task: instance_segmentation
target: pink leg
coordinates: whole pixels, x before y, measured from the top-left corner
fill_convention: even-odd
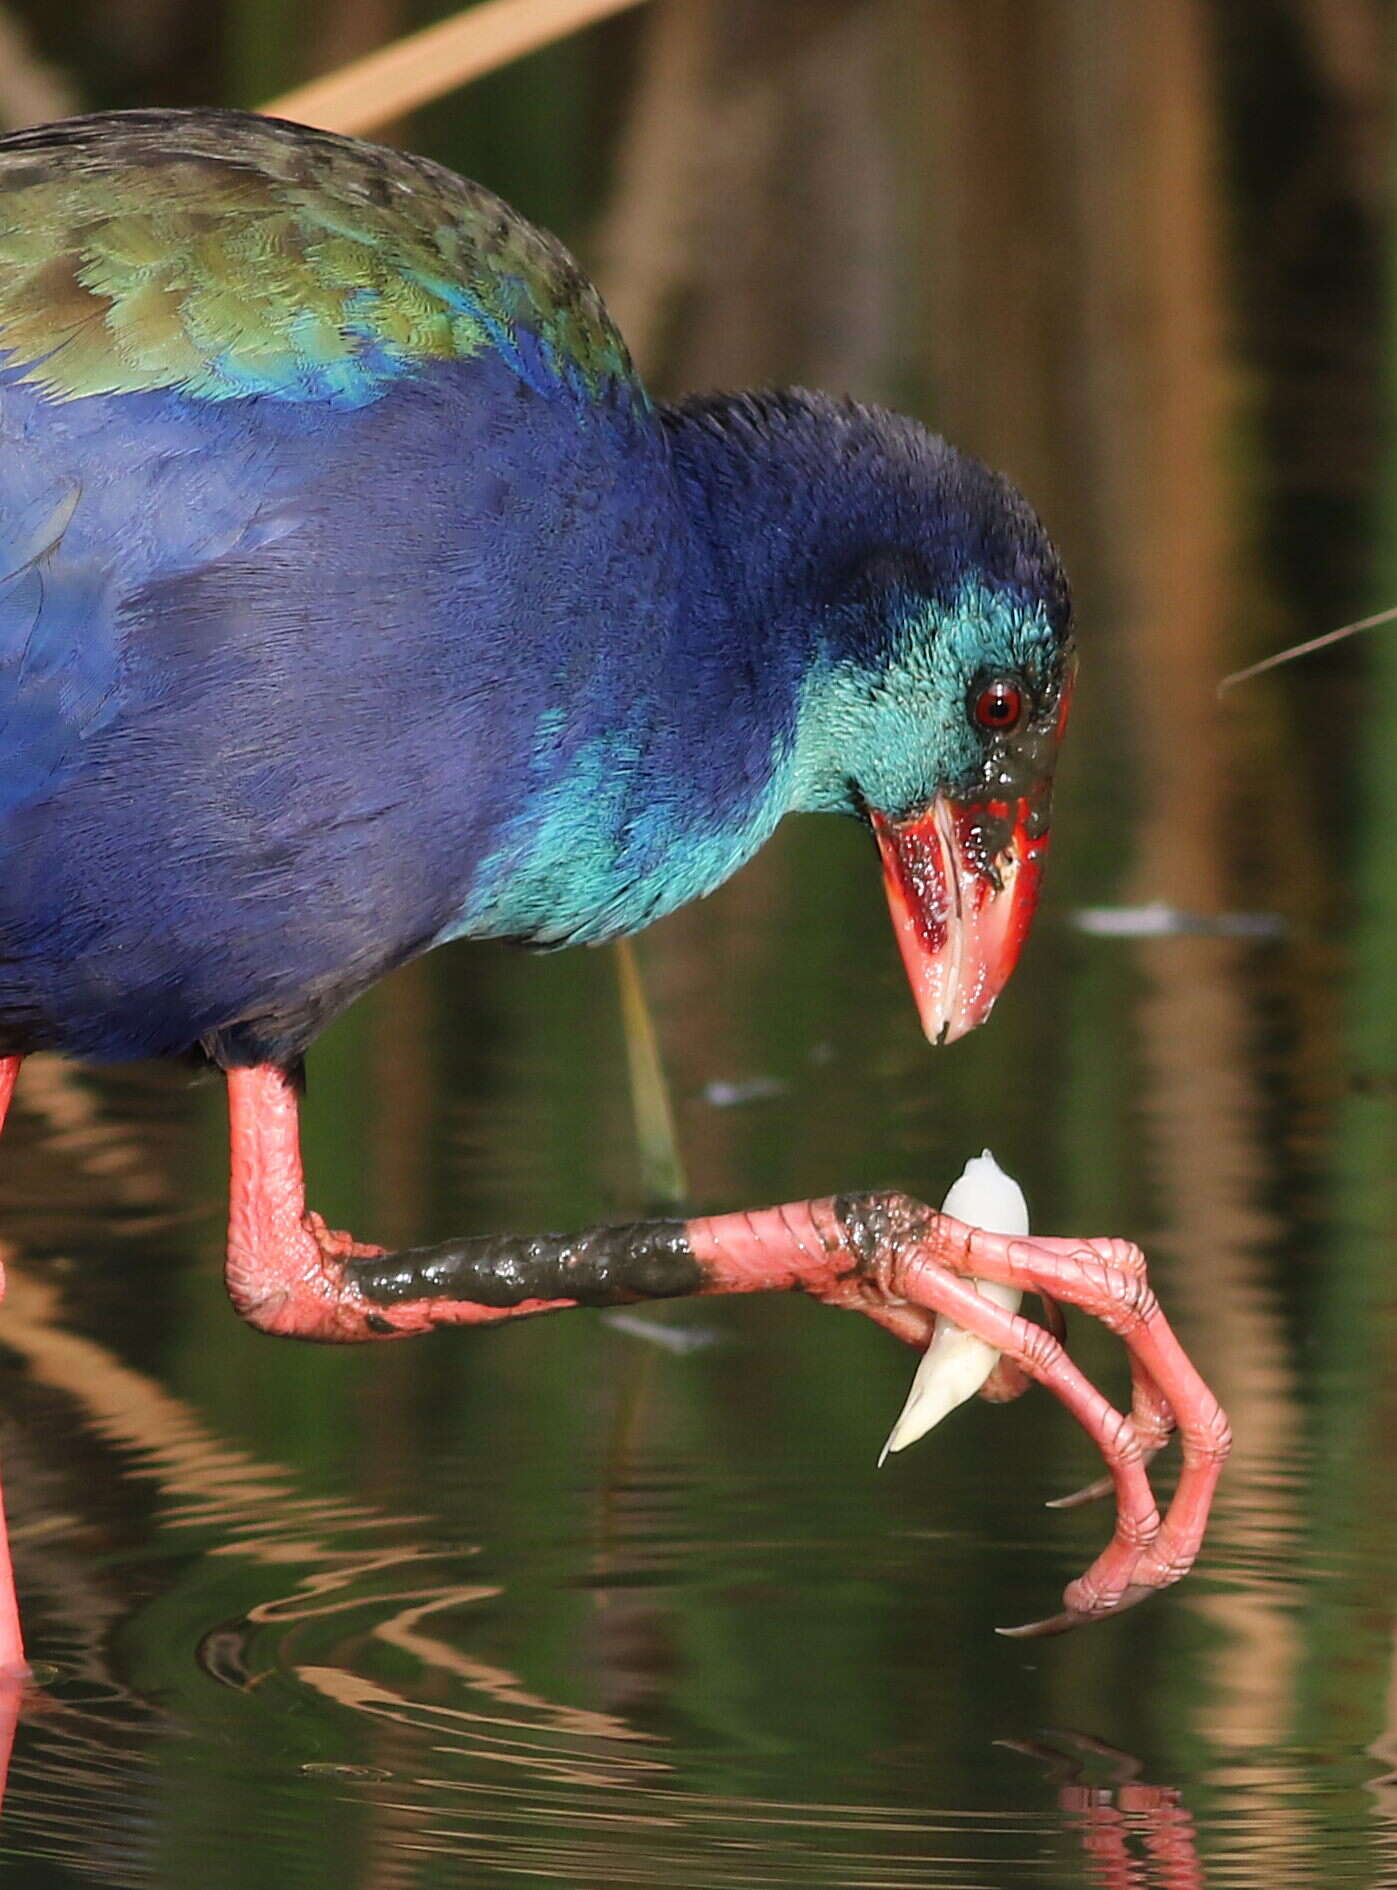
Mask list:
[[[1026,1631],[1049,1632],[1118,1611],[1183,1574],[1197,1553],[1228,1438],[1225,1418],[1178,1345],[1148,1287],[1138,1251],[1124,1242],[1019,1240],[979,1233],[902,1196],[843,1197],[692,1221],[648,1221],[571,1236],[487,1237],[388,1254],[331,1231],[305,1207],[294,1090],[279,1071],[264,1068],[229,1072],[232,1172],[227,1278],[233,1302],[256,1326],[283,1335],[339,1342],[397,1338],[445,1325],[479,1325],[577,1305],[602,1306],[684,1295],[799,1289],[835,1307],[861,1311],[912,1345],[924,1347],[940,1314],[991,1343],[1017,1371],[1043,1384],[1076,1416],[1104,1456],[1118,1505],[1112,1542],[1065,1594],[1066,1613]],[[1184,1471],[1162,1526],[1149,1487],[1138,1428],[1088,1384],[1051,1332],[990,1302],[967,1282],[967,1274],[1006,1282],[1090,1311],[1124,1338],[1135,1370],[1136,1404],[1154,1424],[1167,1409],[1177,1414],[1184,1445]]]
[[[29,1674],[25,1657],[3,1501],[0,1497],[0,1732],[8,1727],[7,1738],[13,1737],[13,1696],[15,1683]],[[22,1059],[17,1056],[0,1058],[0,1131],[4,1124],[17,1079]],[[3,1294],[3,1272],[0,1268],[0,1294]],[[3,1789],[3,1774],[0,1770],[0,1793]]]
[[[526,1300],[500,1307],[439,1298],[428,1290],[414,1294],[400,1307],[390,1298],[376,1303],[361,1290],[348,1263],[392,1259],[381,1248],[357,1243],[349,1235],[328,1230],[321,1217],[307,1210],[299,1142],[298,1099],[294,1085],[277,1068],[262,1066],[227,1072],[230,1125],[230,1197],[226,1284],[236,1310],[259,1329],[279,1335],[334,1343],[405,1337],[446,1323],[488,1324],[513,1315],[561,1308],[578,1302],[570,1299]],[[414,1285],[424,1285],[425,1268],[413,1272]],[[432,1250],[414,1250],[414,1260]]]

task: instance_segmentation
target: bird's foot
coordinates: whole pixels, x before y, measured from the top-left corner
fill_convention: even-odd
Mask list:
[[[900,1196],[869,1196],[831,1204],[866,1278],[874,1280],[893,1306],[911,1304],[943,1315],[995,1347],[1011,1365],[1051,1390],[1087,1430],[1108,1463],[1107,1487],[1116,1495],[1117,1519],[1112,1541],[1082,1577],[1067,1586],[1062,1614],[1008,1632],[1025,1635],[1054,1633],[1122,1611],[1184,1575],[1197,1556],[1221,1467],[1231,1445],[1226,1417],[1176,1339],[1148,1282],[1143,1255],[1132,1243],[1116,1239],[1073,1240],[1007,1236],[976,1230]],[[973,1279],[996,1281],[1078,1307],[1105,1323],[1125,1344],[1132,1365],[1132,1415],[1118,1411],[1084,1378],[1053,1333],[995,1304],[974,1289]],[[1146,1464],[1176,1427],[1182,1440],[1183,1466],[1174,1496],[1161,1520],[1146,1474]]]

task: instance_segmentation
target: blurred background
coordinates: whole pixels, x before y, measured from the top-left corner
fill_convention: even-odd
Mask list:
[[[1083,661],[1044,906],[1024,963],[986,1030],[944,1053],[920,1041],[864,833],[830,820],[793,821],[737,881],[640,941],[694,1201],[726,1207],[889,1183],[934,1200],[985,1143],[1023,1180],[1042,1231],[1128,1234],[1146,1246],[1162,1301],[1234,1420],[1238,1446],[1198,1572],[1122,1621],[1058,1643],[1004,1644],[991,1626],[1042,1614],[1106,1533],[1102,1515],[1040,1507],[1093,1472],[1087,1446],[1044,1398],[970,1411],[873,1477],[913,1362],[871,1326],[794,1302],[673,1308],[659,1344],[589,1315],[351,1355],[270,1344],[241,1328],[222,1300],[223,1097],[181,1069],[87,1072],[34,1058],[0,1156],[0,1223],[11,1293],[0,1319],[0,1430],[22,1598],[49,1694],[21,1727],[0,1834],[0,1875],[20,1885],[698,1885],[1380,1885],[1397,1883],[1397,1503],[1397,843],[1397,625],[1217,696],[1221,676],[1279,646],[1397,603],[1393,148],[1397,8],[1373,0],[648,0],[374,130],[476,177],[563,237],[600,284],[653,390],[803,382],[906,408],[1012,475],[1049,522],[1074,581]],[[315,1202],[332,1223],[393,1244],[486,1228],[581,1225],[650,1206],[634,1136],[612,953],[536,956],[453,946],[391,978],[334,1028],[311,1058],[305,1146]],[[2,0],[0,128],[100,107],[261,103],[437,17],[405,0]],[[1117,1399],[1126,1394],[1119,1348],[1078,1324],[1073,1350]]]

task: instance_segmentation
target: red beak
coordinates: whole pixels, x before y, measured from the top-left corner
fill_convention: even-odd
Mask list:
[[[985,1020],[1014,967],[1034,913],[1048,841],[1046,792],[1016,801],[961,806],[940,795],[923,815],[895,822],[875,812],[870,816],[882,856],[886,891],[897,938],[926,1035],[933,1042],[953,1042]]]

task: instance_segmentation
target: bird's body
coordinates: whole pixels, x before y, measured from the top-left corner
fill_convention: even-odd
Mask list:
[[[452,929],[547,931],[547,915],[526,913],[490,862],[515,848],[523,794],[546,796],[577,755],[600,695],[616,705],[606,735],[621,749],[659,676],[647,657],[668,635],[662,579],[678,548],[655,531],[616,419],[589,426],[530,395],[516,402],[508,369],[489,358],[435,368],[384,400],[332,415],[269,398],[212,404],[170,395],[105,396],[46,410],[23,384],[0,389],[0,488],[25,484],[16,569],[57,508],[72,508],[61,542],[0,589],[0,644],[11,658],[1,677],[0,850],[10,865],[0,897],[0,1051],[49,1045],[96,1058],[175,1053],[204,1040],[230,1061],[299,1054],[318,1023],[383,970]],[[599,895],[579,888],[557,933],[603,929]],[[575,842],[604,846],[606,806],[581,800]],[[529,534],[570,546],[569,558],[530,562],[515,548]],[[617,532],[642,540],[645,556],[618,568]],[[34,457],[9,449],[13,422],[42,441]]]
[[[835,684],[867,687],[889,652],[840,639],[840,615],[878,557],[919,564],[922,603],[951,612],[968,585],[982,590],[983,669],[1056,665],[1066,601],[1038,524],[1002,483],[907,422],[803,395],[651,406],[598,302],[559,250],[482,192],[423,162],[243,116],[127,115],[0,144],[0,654],[0,1054],[48,1046],[98,1058],[174,1053],[202,1043],[223,1063],[294,1060],[326,1017],[395,963],[448,935],[504,935],[555,944],[628,932],[726,879],[793,805],[847,804],[845,746],[819,726]],[[912,799],[938,784],[926,726],[914,730]]]
[[[1033,910],[1073,666],[1066,585],[1044,528],[1010,485],[906,419],[807,393],[718,396],[658,407],[647,396],[598,297],[562,249],[487,193],[422,160],[239,113],[135,113],[73,121],[0,140],[0,1124],[24,1054],[46,1048],[99,1060],[201,1051],[227,1070],[233,1139],[228,1282],[237,1307],[264,1330],[358,1340],[652,1294],[800,1285],[925,1345],[941,1298],[902,1274],[896,1230],[924,1222],[836,1201],[718,1222],[643,1225],[579,1243],[474,1243],[386,1257],[329,1232],[305,1207],[297,1140],[296,1071],[318,1028],[393,965],[447,938],[497,935],[547,945],[612,938],[716,887],[795,809],[852,813],[874,828],[899,941],[928,1034],[952,1039],[983,1020],[1013,965]],[[1153,1550],[1147,1487],[1122,1470],[1131,1523],[1088,1580],[1079,1614],[1105,1613],[1182,1570],[1203,1526],[1195,1478],[1185,1527]],[[1073,1371],[995,1327],[951,1277],[969,1264],[952,1239],[937,1275],[957,1319],[1056,1385],[1112,1453],[1120,1432],[1076,1392]],[[1058,1296],[1104,1305],[1097,1264],[1052,1275]],[[0,1674],[20,1661],[18,1619],[0,1581]],[[1149,1368],[1181,1382],[1171,1354]]]

